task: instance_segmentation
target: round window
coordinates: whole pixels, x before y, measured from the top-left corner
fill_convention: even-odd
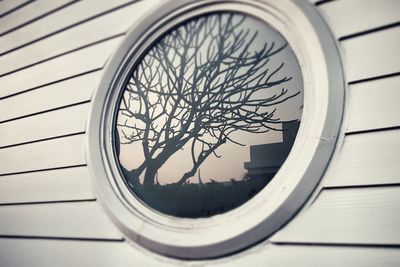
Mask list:
[[[251,198],[269,183],[285,160],[294,142],[301,116],[303,83],[299,64],[287,41],[273,28],[252,16],[235,12],[218,12],[199,16],[183,22],[161,36],[136,63],[123,86],[116,119],[113,126],[115,130],[114,141],[120,169],[125,182],[135,195],[152,208],[169,215],[193,218],[206,217],[225,212],[237,207]]]
[[[109,216],[127,239],[155,252],[176,258],[201,259],[224,256],[244,249],[268,237],[289,221],[304,204],[318,183],[332,155],[341,122],[343,103],[343,81],[340,62],[334,40],[318,13],[307,1],[184,0],[171,0],[144,16],[142,21],[134,26],[105,67],[103,77],[94,98],[88,132],[88,163],[98,196]]]

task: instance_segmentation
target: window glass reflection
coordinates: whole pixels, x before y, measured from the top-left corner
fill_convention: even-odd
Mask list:
[[[168,215],[193,218],[210,216],[228,211],[241,205],[260,191],[269,183],[285,160],[294,142],[301,118],[303,81],[297,59],[284,38],[271,27],[253,17],[237,13],[221,12],[191,19],[164,34],[148,51],[133,69],[121,96],[115,128],[115,146],[122,174],[131,191],[150,207]]]

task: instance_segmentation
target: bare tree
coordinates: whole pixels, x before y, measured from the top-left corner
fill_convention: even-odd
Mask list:
[[[142,59],[133,72],[122,97],[117,128],[121,137],[121,143],[128,144],[141,141],[144,158],[143,162],[135,169],[129,172],[130,181],[138,184],[138,177],[144,173],[144,186],[152,186],[155,182],[156,173],[170,157],[184,146],[191,150],[192,168],[182,175],[178,183],[185,183],[189,178],[194,176],[201,164],[212,154],[218,158],[217,149],[225,143],[232,142],[241,145],[231,134],[237,131],[253,133],[264,133],[270,130],[278,130],[274,125],[283,121],[275,116],[276,106],[300,93],[288,94],[288,90],[284,88],[265,97],[265,91],[289,81],[291,77],[279,77],[284,63],[271,69],[270,59],[286,48],[286,43],[276,48],[274,40],[255,49],[253,44],[258,35],[258,31],[245,26],[246,16],[235,14],[216,14],[192,20],[169,32],[153,46]]]

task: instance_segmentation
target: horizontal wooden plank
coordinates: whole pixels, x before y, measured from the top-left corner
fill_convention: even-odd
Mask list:
[[[119,6],[127,3],[129,0],[100,1],[94,0],[85,0],[77,3],[34,22],[18,30],[4,36],[0,45],[0,54],[2,54],[13,49],[21,46],[48,35],[66,28],[86,20],[91,17],[95,16]]]
[[[122,237],[120,233],[96,201],[87,201],[83,202],[49,203],[42,204],[16,205],[10,205],[0,206],[0,236],[23,236],[71,238],[105,239],[122,240]]]
[[[400,96],[400,75],[393,77],[356,84],[350,85],[348,92],[348,101],[346,131],[350,132],[368,130],[389,127],[400,126],[400,106],[399,102]]]
[[[46,171],[28,173],[4,176],[0,177],[0,204],[23,203],[45,202],[54,201],[79,200],[86,199],[94,199],[90,183],[89,173],[88,172],[87,167],[76,167],[74,168],[70,168]]]
[[[375,132],[345,136],[344,143],[337,153],[338,153],[328,170],[322,183],[325,187],[346,186],[371,185],[383,184],[400,183],[400,130],[391,130],[389,131]]]
[[[85,137],[84,135],[73,136],[34,143],[18,146],[0,149],[0,175],[15,173],[46,169],[70,166],[81,165],[86,163],[85,155],[84,151]]]
[[[76,0],[42,0],[38,1],[35,1],[28,5],[23,8],[19,9],[2,19],[0,25],[0,35],[2,35],[6,32],[11,30],[30,21],[34,20],[53,10],[58,8],[68,3],[75,1]]]
[[[90,103],[73,106],[24,118],[0,124],[0,148],[2,147],[34,141],[72,134],[85,132],[87,118],[89,114]]]
[[[338,38],[349,35],[362,32],[395,23],[400,21],[400,1],[396,0],[353,0],[349,1],[332,1],[320,6],[320,10],[323,16],[329,25],[335,36]]]
[[[106,60],[121,41],[123,37],[119,37],[72,53],[54,59],[46,62],[3,77],[0,80],[0,89],[1,87],[0,98],[4,97],[24,91],[28,89],[43,85],[88,71],[101,68],[104,64]]]
[[[96,86],[99,84],[102,71],[97,71],[92,73],[91,73],[66,80],[46,86],[1,100],[0,103],[0,122],[1,122],[49,110],[62,107],[73,104],[89,101]]]
[[[400,245],[400,186],[395,186],[391,187],[380,187],[324,190],[310,207],[293,220],[272,238],[272,242],[298,243],[340,244],[383,245]]]
[[[185,266],[189,263],[155,256],[145,251],[132,246],[125,242],[102,242],[59,240],[21,239],[0,238],[0,265],[9,266],[105,266],[147,266],[151,267],[174,266]],[[269,245],[255,251],[242,253],[233,257],[226,257],[222,259],[190,263],[197,266],[210,266],[214,267],[221,266],[249,266],[296,267],[322,266],[327,267],[374,267],[379,266],[396,267],[400,264],[399,249],[387,248],[364,248],[301,246]]]
[[[400,60],[398,60],[398,47],[400,47],[400,27],[389,29],[346,40],[341,42],[344,50],[345,59],[344,60],[348,81],[354,81],[400,72]]]
[[[257,250],[242,253],[234,257],[228,257],[224,259],[218,260],[216,264],[206,264],[206,266],[219,267],[262,266],[281,267],[309,267],[313,266],[334,267],[370,267],[383,266],[394,267],[400,265],[400,249],[386,248],[371,248],[349,247],[320,246],[288,245],[269,245],[265,247],[260,246]]]
[[[16,267],[23,266],[66,266],[87,267],[91,266],[102,267],[109,267],[144,266],[149,267],[176,266],[177,261],[164,259],[160,260],[160,257],[155,257],[149,253],[133,247],[126,242],[102,242],[82,241],[60,240],[20,239],[0,238],[0,266],[12,266]],[[169,264],[166,262],[175,262],[175,264]]]
[[[99,17],[81,25],[62,32],[33,44],[0,57],[1,74],[7,73],[35,63],[78,48],[119,34],[123,34],[143,16],[150,9],[158,2],[156,1],[142,1],[128,6],[103,16]]]
[[[30,0],[4,0],[0,2],[0,17],[4,16],[14,10],[14,12],[20,8],[21,8],[27,4],[34,1]]]

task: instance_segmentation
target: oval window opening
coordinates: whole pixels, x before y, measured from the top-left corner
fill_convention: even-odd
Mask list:
[[[286,40],[273,28],[254,17],[237,12],[219,12],[193,18],[182,23],[162,35],[134,65],[121,93],[114,125],[114,146],[121,175],[132,194],[148,206],[164,214],[187,218],[208,217],[226,212],[243,204],[263,189],[272,180],[287,157],[293,145],[301,119],[303,103],[303,81],[300,67],[296,57]]]

